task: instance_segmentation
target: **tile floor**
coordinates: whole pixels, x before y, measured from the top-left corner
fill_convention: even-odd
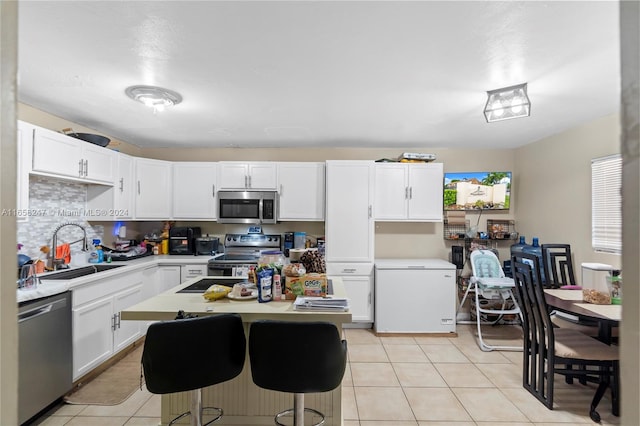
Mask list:
[[[576,384],[567,386],[561,376],[556,382],[556,395],[553,410],[548,410],[521,386],[521,352],[494,351],[482,352],[477,346],[474,326],[459,325],[457,338],[435,337],[376,337],[371,330],[357,329],[346,329],[345,333],[349,346],[349,362],[343,383],[343,400],[344,426],[461,426],[502,424],[511,426],[530,425],[544,426],[593,425],[588,415],[588,409],[595,387]],[[135,392],[127,401],[117,406],[62,405],[53,409],[36,424],[45,426],[155,426],[159,424],[160,397],[145,390]],[[598,406],[603,425],[619,425],[620,419],[611,415],[609,392]],[[503,341],[518,342],[519,327],[501,326],[488,329]]]

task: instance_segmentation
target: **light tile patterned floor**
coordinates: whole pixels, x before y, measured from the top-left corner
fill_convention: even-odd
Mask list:
[[[371,330],[357,329],[345,329],[349,350],[349,362],[343,382],[343,400],[344,426],[486,426],[499,424],[513,426],[530,425],[545,426],[594,425],[588,415],[588,408],[595,390],[595,386],[568,385],[558,376],[553,410],[548,410],[522,387],[521,380],[522,353],[502,351],[482,352],[477,345],[474,326],[458,325],[458,337],[377,337]],[[96,406],[63,405],[55,408],[36,424],[51,426],[155,426],[159,425],[160,397],[143,390],[137,392],[121,405],[108,407]],[[598,406],[603,425],[620,425],[620,419],[611,415],[609,392]],[[503,334],[512,342],[515,326],[498,326],[488,330],[498,338]]]

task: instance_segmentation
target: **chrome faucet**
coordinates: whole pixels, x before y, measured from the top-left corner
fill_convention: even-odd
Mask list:
[[[57,239],[57,235],[59,231],[63,228],[67,226],[75,226],[80,228],[83,232],[83,238],[69,243],[71,245],[79,242],[83,242],[82,251],[88,251],[88,244],[86,232],[85,228],[79,224],[70,222],[59,225],[56,229],[53,234],[52,241],[52,245],[50,257],[50,263],[49,267],[55,270],[59,269],[59,266],[63,264],[64,259],[60,259],[56,258]]]

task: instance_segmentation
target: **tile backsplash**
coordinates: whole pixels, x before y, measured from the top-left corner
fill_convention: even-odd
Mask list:
[[[17,242],[23,244],[22,252],[34,259],[39,257],[45,260],[45,255],[40,252],[40,247],[45,245],[51,247],[53,234],[56,228],[65,223],[75,223],[85,228],[89,242],[95,238],[103,240],[104,236],[104,225],[90,225],[85,216],[86,188],[85,184],[40,176],[31,175],[29,185],[29,209],[32,215],[25,221],[17,221]],[[58,232],[58,245],[75,241],[83,238],[83,233],[77,226],[70,226],[62,229]],[[71,258],[80,254],[83,245],[79,242],[71,245]]]

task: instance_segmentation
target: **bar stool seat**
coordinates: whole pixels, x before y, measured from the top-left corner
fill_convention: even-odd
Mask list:
[[[329,392],[340,385],[345,372],[347,357],[347,342],[341,339],[339,330],[334,324],[327,322],[304,322],[261,320],[251,324],[249,335],[249,355],[253,382],[261,388],[283,392],[294,393],[294,408],[280,412],[274,418],[276,425],[285,425],[279,421],[293,414],[293,425],[304,426],[304,411],[314,413],[323,419],[314,426],[325,424],[325,416],[318,411],[304,406],[304,393]],[[296,368],[281,367],[285,357],[287,361],[302,363]]]
[[[149,326],[145,340],[142,358],[142,365],[147,388],[153,394],[164,394],[191,391],[191,403],[189,411],[181,414],[172,420],[169,425],[186,416],[191,415],[191,426],[202,426],[203,410],[214,410],[218,413],[214,419],[203,424],[207,425],[221,418],[223,409],[215,407],[202,408],[202,388],[227,381],[239,375],[243,368],[246,352],[246,340],[241,318],[238,314],[222,314],[209,316],[156,322]]]

